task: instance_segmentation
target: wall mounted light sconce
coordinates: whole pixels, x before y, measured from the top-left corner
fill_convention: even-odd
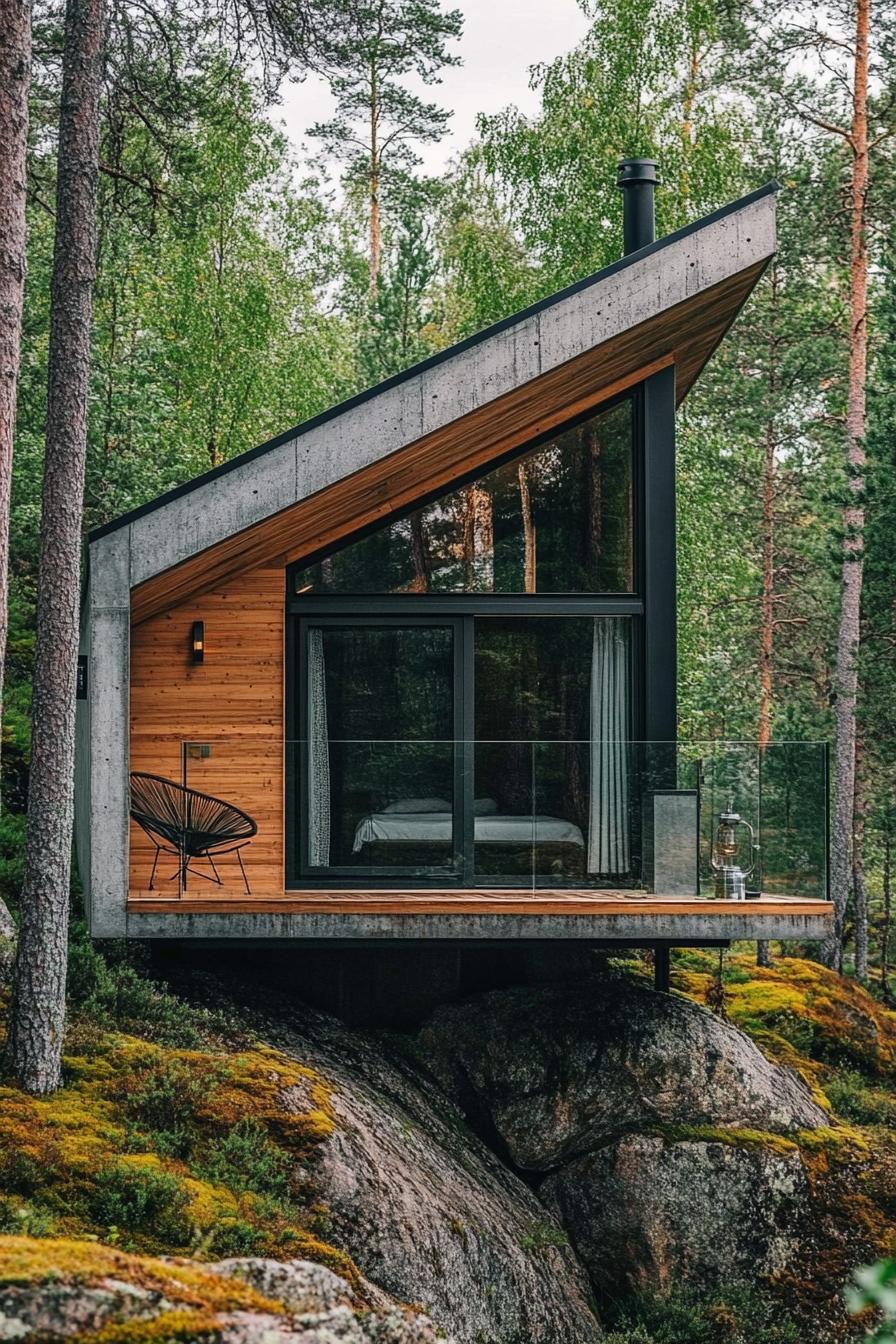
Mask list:
[[[204,629],[204,622],[200,621],[194,621],[192,625],[191,636],[191,646],[192,660],[195,665],[204,661],[205,642]]]

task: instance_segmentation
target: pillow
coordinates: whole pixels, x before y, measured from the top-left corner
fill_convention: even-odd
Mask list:
[[[437,798],[406,798],[397,800],[381,809],[383,814],[392,813],[402,814],[411,813],[431,813],[452,812],[452,806],[450,802]]]
[[[474,815],[479,816],[492,815],[497,813],[497,804],[495,800],[491,798],[485,797],[474,800]]]

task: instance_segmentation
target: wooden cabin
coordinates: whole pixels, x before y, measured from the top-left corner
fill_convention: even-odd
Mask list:
[[[733,938],[822,938],[828,929],[826,751],[816,744],[689,744],[676,742],[675,414],[775,252],[774,183],[657,242],[652,235],[654,166],[640,159],[621,166],[628,253],[617,263],[100,528],[90,536],[79,673],[78,860],[93,935],[101,937],[388,940],[581,939],[660,945],[726,941]],[[759,833],[758,855],[739,826],[749,859],[743,892],[719,892],[710,864],[717,819],[737,814]]]

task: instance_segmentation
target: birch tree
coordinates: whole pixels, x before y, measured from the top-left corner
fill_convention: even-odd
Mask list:
[[[870,179],[869,90],[871,21],[871,0],[858,0],[842,15],[816,15],[784,38],[786,47],[814,51],[825,67],[838,69],[838,85],[848,84],[850,95],[845,117],[837,119],[837,89],[820,101],[807,95],[805,81],[795,84],[790,94],[796,111],[806,125],[841,140],[849,156],[847,309],[848,313],[848,368],[845,429],[845,465],[848,492],[842,511],[843,534],[840,585],[840,606],[835,671],[835,739],[836,761],[831,886],[834,909],[832,932],[824,950],[827,964],[842,969],[844,930],[851,878],[856,788],[856,719],[862,583],[863,579],[866,469],[865,439],[868,348],[868,195]],[[882,128],[875,145],[888,133]]]

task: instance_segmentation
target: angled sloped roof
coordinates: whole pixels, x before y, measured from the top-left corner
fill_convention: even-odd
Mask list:
[[[278,559],[298,559],[444,487],[596,405],[659,368],[675,364],[678,400],[687,392],[749,294],[775,250],[774,182],[431,358],[94,531],[90,537],[90,568],[110,566],[129,587],[133,620],[140,620],[221,582],[236,570]]]

